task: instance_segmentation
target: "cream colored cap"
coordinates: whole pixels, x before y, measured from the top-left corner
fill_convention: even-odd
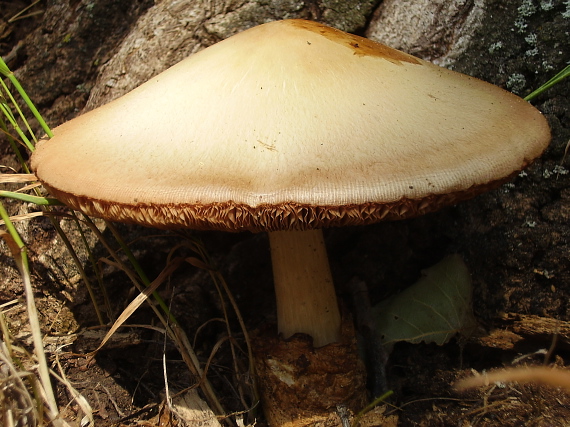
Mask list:
[[[504,181],[540,155],[551,139],[546,119],[527,102],[493,85],[442,68],[374,42],[311,21],[288,20],[269,23],[247,30],[189,57],[123,97],[55,128],[53,139],[39,142],[31,164],[41,182],[61,201],[88,214],[118,221],[134,222],[155,227],[261,231],[312,228],[366,223],[419,215],[472,196]]]

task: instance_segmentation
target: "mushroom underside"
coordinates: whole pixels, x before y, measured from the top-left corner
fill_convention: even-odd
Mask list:
[[[464,190],[440,194],[433,194],[417,200],[405,198],[395,201],[384,202],[380,201],[336,206],[302,204],[291,202],[272,205],[251,206],[243,204],[236,204],[231,201],[206,204],[177,203],[165,204],[142,203],[130,204],[95,199],[87,196],[71,194],[44,183],[49,192],[63,203],[88,215],[99,217],[112,221],[131,223],[163,229],[182,229],[260,232],[264,231],[301,230],[373,224],[380,221],[408,219],[436,211],[446,206],[455,204],[497,187],[519,173],[518,170],[508,176],[482,185],[476,185]]]

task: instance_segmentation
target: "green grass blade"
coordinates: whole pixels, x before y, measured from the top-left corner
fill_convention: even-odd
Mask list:
[[[9,236],[4,236],[7,243],[10,248],[22,279],[27,306],[28,320],[31,328],[32,340],[34,344],[35,353],[38,363],[37,367],[47,402],[54,425],[63,425],[56,419],[59,412],[55,397],[51,383],[48,364],[44,349],[40,324],[36,309],[29,271],[29,263],[26,248],[2,203],[0,203],[0,216],[4,221]]]
[[[78,231],[80,235],[81,240],[86,251],[93,270],[95,272],[99,287],[103,294],[106,294],[101,278],[101,275],[90,246],[88,242],[80,221],[75,212],[72,209],[71,215]],[[86,274],[83,267],[79,269],[88,292],[92,301],[93,306],[100,325],[105,325],[106,323],[101,312],[91,281]]]
[[[5,92],[8,96],[14,108],[17,112],[20,118],[26,127],[27,130],[34,140],[34,141],[38,141],[37,140],[24,114],[19,106],[17,102],[3,80],[0,80],[0,82]],[[33,151],[34,146],[26,136],[24,140],[27,147]],[[19,127],[17,124],[15,127]]]
[[[20,164],[25,172],[28,173],[30,172],[28,167],[20,151],[17,143],[15,138],[11,135],[5,121],[0,114],[0,132],[4,134],[8,140],[9,143]]]
[[[28,269],[28,263],[27,256],[24,243],[21,239],[10,218],[2,203],[0,201],[0,217],[4,222],[7,230],[14,242],[17,246],[19,251],[22,255],[23,266]]]
[[[33,145],[26,136],[18,124],[17,121],[4,97],[2,96],[0,99],[0,110],[4,115],[11,125],[16,131],[21,140],[22,140],[30,151],[35,150]],[[0,79],[0,84],[6,89],[3,81]]]
[[[150,286],[151,282],[146,274],[132,253],[132,252],[128,246],[123,240],[114,225],[108,221],[105,221],[106,226],[111,232],[125,254],[146,288]],[[157,291],[152,294],[158,305],[162,308],[163,312],[168,318],[171,323],[177,325],[178,323],[170,311],[167,305]]]
[[[46,123],[41,115],[13,73],[9,68],[2,58],[0,56],[0,73],[7,77],[18,92],[36,119],[37,119],[45,133],[51,138],[53,135],[52,131]]]
[[[385,401],[389,397],[394,393],[391,389],[380,396],[376,398],[368,405],[359,412],[355,417],[352,423],[351,427],[359,427],[361,418],[367,413],[373,409],[379,404]]]
[[[3,197],[20,200],[25,202],[32,203],[42,206],[51,206],[64,205],[60,201],[54,198],[42,197],[38,196],[34,196],[22,193],[0,190],[0,197]]]
[[[544,84],[524,98],[527,101],[529,101],[548,89],[553,86],[557,84],[565,78],[570,75],[570,65],[568,65],[560,72]]]

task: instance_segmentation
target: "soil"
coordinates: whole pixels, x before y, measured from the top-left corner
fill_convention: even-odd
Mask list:
[[[398,222],[325,231],[337,291],[348,309],[355,309],[350,283],[356,279],[365,282],[372,305],[412,284],[425,269],[453,252],[461,255],[471,271],[473,282],[473,310],[479,326],[471,336],[451,340],[446,345],[396,343],[386,363],[369,360],[369,373],[382,366],[386,373],[386,385],[393,393],[385,405],[381,403],[364,425],[433,426],[564,426],[570,424],[570,393],[555,388],[531,384],[494,384],[461,393],[452,387],[459,378],[507,366],[549,364],[565,370],[570,360],[570,178],[564,153],[570,134],[569,86],[567,81],[532,102],[548,117],[554,140],[542,158],[510,183],[470,201],[424,217]],[[130,279],[116,266],[100,260],[102,288],[70,220],[61,219],[62,227],[69,232],[78,255],[94,285],[94,303],[49,220],[38,217],[18,226],[29,248],[37,303],[50,357],[59,361],[66,376],[94,408],[96,426],[175,425],[164,402],[166,369],[170,394],[180,391],[197,382],[151,309],[143,304],[128,320],[129,328],[122,328],[93,359],[81,356],[97,348],[109,326],[136,295]],[[190,258],[158,290],[189,337],[200,363],[209,365],[208,377],[227,412],[243,413],[254,401],[247,372],[244,337],[235,314],[228,314],[233,340],[227,340],[222,301],[207,269],[199,268],[205,262],[222,273],[250,330],[274,321],[275,309],[267,238],[263,235],[204,232],[181,236],[133,226],[117,226],[150,278],[156,277],[168,263],[170,254]],[[0,1],[0,52],[50,124],[56,125],[77,115],[84,107],[101,65],[111,58],[136,21],[153,3],[149,0],[125,2],[117,0],[39,2],[24,17],[9,20],[30,3],[26,1]],[[3,274],[0,284],[0,303],[16,300],[15,308],[6,313],[15,340],[24,347],[30,344],[19,276],[7,251],[0,253]],[[455,67],[505,87],[511,70],[520,70],[530,88],[546,80],[532,71],[532,65],[515,56],[500,58],[506,73],[489,75],[475,54]],[[58,397],[64,416],[72,420],[80,409],[64,385],[58,385]],[[557,51],[555,20],[544,19],[540,41]],[[6,141],[0,140],[1,165],[21,171]],[[86,238],[96,260],[110,258],[101,241],[91,235]],[[33,206],[6,201],[12,215],[36,210]],[[199,261],[195,242],[202,242],[210,258]],[[481,55],[488,50],[489,35],[479,35]],[[105,239],[112,240],[111,232],[98,222]],[[257,426],[266,425],[258,411]],[[100,322],[94,305],[101,309]],[[496,1],[490,7],[503,8]]]

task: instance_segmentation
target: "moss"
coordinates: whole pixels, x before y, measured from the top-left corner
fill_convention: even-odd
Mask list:
[[[510,75],[506,83],[507,88],[511,90],[513,92],[518,94],[522,92],[526,85],[526,79],[524,75],[519,73],[515,73]]]

